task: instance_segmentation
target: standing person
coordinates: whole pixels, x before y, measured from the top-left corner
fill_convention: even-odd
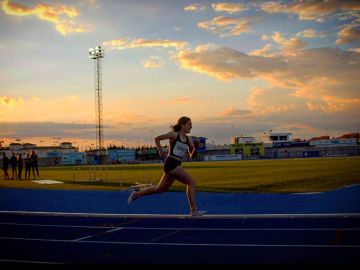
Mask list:
[[[37,177],[39,177],[38,160],[38,155],[34,152],[36,151],[32,150],[31,159],[31,166],[34,180],[36,178],[35,175],[35,171],[36,169]]]
[[[192,128],[192,122],[190,118],[183,116],[178,121],[176,125],[172,126],[172,131],[166,134],[160,135],[155,138],[155,142],[161,159],[165,156],[162,150],[162,147],[159,141],[165,140],[169,140],[169,151],[163,169],[164,173],[160,181],[157,186],[153,185],[138,191],[133,191],[130,195],[128,199],[129,204],[135,200],[143,196],[152,194],[161,193],[167,191],[176,179],[187,186],[186,192],[190,209],[190,216],[199,216],[204,215],[207,211],[200,210],[196,207],[195,196],[195,182],[191,176],[181,167],[183,157],[188,153],[191,159],[195,153],[195,149],[191,138],[185,135],[189,133]]]
[[[12,157],[10,159],[10,164],[12,171],[12,176],[11,180],[16,180],[17,178],[17,159],[14,152],[12,152]]]
[[[9,180],[8,167],[9,169],[9,159],[6,155],[6,153],[3,153],[2,163],[2,167],[4,174],[4,180]]]
[[[18,168],[18,180],[22,180],[22,171],[24,163],[24,161],[22,157],[22,154],[18,153],[18,158],[17,162]]]
[[[30,154],[26,154],[25,163],[25,179],[30,179],[31,165],[31,161]]]

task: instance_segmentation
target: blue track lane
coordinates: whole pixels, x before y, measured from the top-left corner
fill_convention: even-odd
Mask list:
[[[269,264],[336,263],[334,264],[357,263],[360,252],[360,186],[356,186],[327,192],[315,194],[283,194],[197,193],[199,206],[209,211],[209,215],[198,218],[187,218],[188,209],[185,193],[171,192],[142,198],[130,205],[125,204],[128,192],[37,190],[13,189],[0,189],[0,263],[89,263],[192,264],[196,263],[207,264]]]
[[[129,192],[123,191],[77,191],[55,190],[11,189],[0,189],[0,210],[46,211],[101,213],[142,214],[187,214],[189,210],[186,196],[184,192],[169,192],[143,197],[128,206],[126,202]],[[244,214],[289,213],[293,214],[298,213],[339,213],[343,212],[356,213],[360,213],[360,185],[331,191],[315,194],[283,194],[265,193],[261,194],[255,193],[223,193],[197,192],[197,203],[200,208],[208,210],[208,214]]]
[[[291,264],[298,263],[357,263],[360,249],[360,216],[341,217],[314,217],[240,218],[172,218],[98,217],[64,216],[24,214],[3,214],[1,216],[0,231],[0,262],[67,263],[153,263],[157,264],[172,263],[191,263],[252,264],[275,263]]]

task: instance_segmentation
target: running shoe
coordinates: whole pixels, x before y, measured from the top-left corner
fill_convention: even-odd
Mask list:
[[[136,191],[134,191],[136,190],[132,191],[127,200],[127,203],[130,204],[136,199],[134,198],[135,196]]]
[[[202,216],[208,212],[204,210],[199,210],[197,207],[195,210],[191,212],[191,216]]]

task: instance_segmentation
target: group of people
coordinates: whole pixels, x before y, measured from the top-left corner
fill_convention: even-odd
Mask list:
[[[31,153],[21,154],[20,153],[16,154],[12,151],[12,155],[9,159],[6,155],[6,153],[3,153],[2,162],[2,167],[4,174],[4,180],[22,180],[22,172],[25,167],[25,179],[30,179],[31,171],[34,179],[39,176],[38,161],[38,157],[35,151],[32,149]],[[11,168],[11,179],[9,173],[9,168]]]

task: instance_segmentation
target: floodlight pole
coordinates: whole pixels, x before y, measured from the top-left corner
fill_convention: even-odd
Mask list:
[[[94,60],[95,88],[95,110],[96,132],[96,148],[100,154],[100,164],[104,163],[105,152],[104,143],[103,120],[103,114],[102,91],[102,71],[101,58],[104,58],[104,50],[99,46],[89,49],[89,57]]]

